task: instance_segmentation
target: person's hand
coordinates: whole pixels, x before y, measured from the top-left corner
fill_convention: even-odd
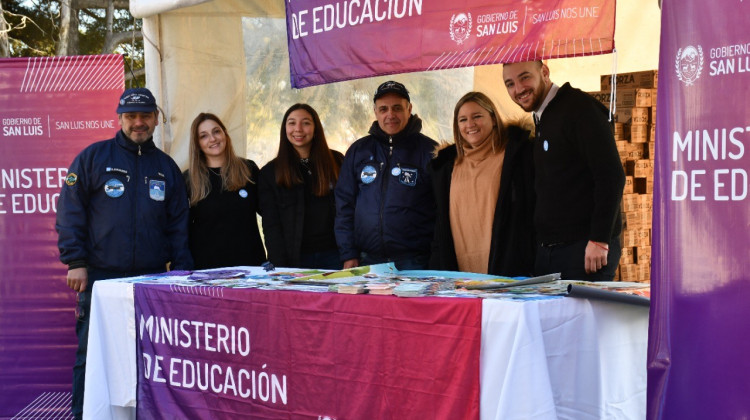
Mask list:
[[[67,285],[73,290],[77,292],[83,292],[86,290],[88,281],[87,270],[85,267],[81,267],[68,270],[67,277]]]
[[[348,269],[356,267],[360,266],[359,265],[359,260],[358,258],[354,258],[352,259],[346,260],[343,265],[343,269]]]
[[[587,274],[595,273],[603,267],[607,265],[608,247],[608,243],[589,241],[585,250],[585,270]]]

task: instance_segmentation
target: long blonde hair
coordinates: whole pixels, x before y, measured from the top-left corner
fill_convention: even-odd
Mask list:
[[[453,120],[453,131],[454,139],[457,149],[457,161],[461,161],[465,155],[464,147],[466,142],[461,135],[458,123],[458,114],[461,107],[468,102],[474,102],[489,113],[493,123],[493,131],[491,141],[493,152],[497,153],[503,150],[507,142],[507,137],[505,134],[506,129],[504,124],[498,113],[497,109],[491,99],[481,92],[472,91],[461,97],[455,106]]]
[[[208,196],[211,190],[208,165],[204,154],[200,147],[198,130],[201,123],[207,120],[212,120],[220,127],[226,138],[226,146],[224,150],[224,163],[221,169],[222,189],[229,191],[237,191],[249,182],[254,183],[251,177],[250,168],[235,154],[232,144],[231,138],[228,133],[225,126],[216,115],[209,113],[200,113],[193,121],[191,126],[190,161],[188,176],[189,198],[191,207]]]

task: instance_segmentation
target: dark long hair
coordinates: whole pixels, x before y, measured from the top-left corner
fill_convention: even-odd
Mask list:
[[[190,193],[190,206],[194,206],[198,202],[207,197],[211,189],[206,158],[200,147],[198,130],[201,123],[207,120],[212,120],[221,128],[226,138],[226,146],[224,150],[225,161],[221,171],[222,185],[225,190],[232,191],[237,191],[249,182],[253,182],[249,168],[234,152],[231,138],[224,124],[216,115],[209,113],[201,113],[192,121],[189,157],[189,170],[188,185]]]
[[[305,182],[300,167],[300,155],[288,140],[286,132],[286,125],[289,115],[296,110],[303,110],[309,113],[313,119],[314,129],[309,158],[311,166],[313,186],[312,191],[314,195],[321,197],[330,193],[331,189],[336,183],[340,169],[340,164],[335,158],[328,146],[322,124],[317,112],[308,104],[297,103],[291,106],[285,113],[281,123],[279,148],[275,163],[275,175],[277,184],[285,188],[290,188]]]

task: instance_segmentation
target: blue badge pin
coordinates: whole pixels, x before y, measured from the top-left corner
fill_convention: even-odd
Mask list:
[[[117,198],[123,195],[125,187],[123,183],[119,179],[113,178],[106,182],[104,186],[104,190],[106,195],[112,198]]]
[[[165,197],[165,181],[161,180],[149,180],[149,194],[150,198],[156,201],[164,201]]]
[[[360,175],[361,181],[365,184],[369,184],[373,182],[376,178],[377,176],[377,171],[374,166],[370,165],[366,165],[362,170]]]
[[[543,147],[544,151],[548,151],[549,147],[549,144],[547,140],[544,140],[543,145]]]
[[[391,174],[394,176],[399,176],[401,173],[402,172],[400,167],[394,167],[393,169],[392,167]]]
[[[249,197],[248,196],[248,192],[244,189],[240,189],[239,192],[240,197],[245,198]]]

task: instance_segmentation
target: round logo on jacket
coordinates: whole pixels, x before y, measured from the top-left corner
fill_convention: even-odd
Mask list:
[[[77,174],[73,173],[70,173],[66,176],[65,181],[66,185],[71,186],[75,185],[75,184],[77,181]]]
[[[370,165],[366,165],[362,170],[360,176],[362,182],[366,184],[370,184],[371,183],[376,179],[377,175],[377,171],[374,166]]]
[[[239,196],[242,198],[247,198],[248,196],[248,192],[244,189],[240,189],[239,192]]]
[[[107,196],[114,198],[118,198],[124,194],[124,184],[119,179],[113,178],[106,182],[104,186],[104,190]]]
[[[547,140],[544,140],[543,145],[543,147],[544,151],[548,151],[549,147],[549,144]]]
[[[394,167],[393,169],[392,167],[391,174],[394,176],[399,176],[401,173],[401,168],[399,167]]]

